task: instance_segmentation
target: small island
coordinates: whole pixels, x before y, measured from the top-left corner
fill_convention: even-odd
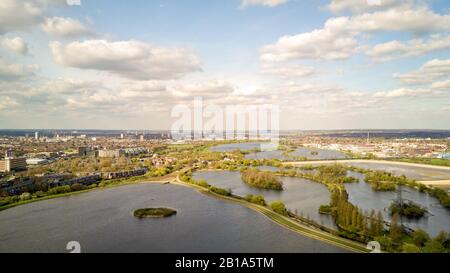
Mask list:
[[[391,215],[397,214],[404,216],[408,218],[413,218],[417,219],[422,217],[428,212],[426,208],[424,208],[417,204],[411,201],[406,201],[401,204],[398,202],[393,202],[389,208]]]
[[[274,174],[270,172],[264,171],[260,171],[256,169],[248,169],[250,170],[243,171],[242,174],[242,178],[243,182],[244,182],[251,186],[263,189],[277,190],[279,191],[283,190],[283,185],[280,179]]]
[[[145,208],[141,209],[138,209],[133,212],[133,215],[138,218],[162,218],[169,217],[174,215],[178,212],[177,211],[169,208]]]

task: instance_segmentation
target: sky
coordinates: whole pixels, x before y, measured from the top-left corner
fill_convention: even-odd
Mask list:
[[[170,129],[175,119],[170,115],[176,105],[192,106],[194,97],[201,97],[206,105],[241,105],[245,106],[271,104],[279,106],[281,129],[450,129],[450,6],[448,0],[322,0],[151,0],[120,1],[116,0],[1,0],[0,5],[0,129]]]

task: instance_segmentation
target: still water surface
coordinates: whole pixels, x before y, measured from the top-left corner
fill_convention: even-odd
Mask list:
[[[342,249],[305,237],[279,226],[264,216],[240,205],[229,203],[199,194],[191,189],[173,185],[139,184],[101,190],[68,197],[42,201],[21,206],[0,212],[0,252],[67,252],[65,248],[68,241],[79,241],[83,252],[345,252]],[[176,216],[163,219],[138,219],[132,216],[132,211],[140,207],[172,207],[178,211]]]
[[[450,231],[450,211],[441,205],[437,199],[429,195],[407,187],[403,187],[402,194],[403,199],[413,201],[428,209],[430,214],[418,220],[403,218],[403,223],[407,226],[414,229],[420,228],[428,232],[430,235],[435,236],[441,231]],[[350,202],[367,211],[373,209],[377,211],[382,211],[385,220],[389,220],[390,217],[388,209],[391,204],[397,197],[397,192],[384,192],[374,191],[369,184],[364,182],[364,175],[359,173],[349,172],[349,175],[359,178],[360,182],[356,183],[346,184],[345,186],[348,193]]]
[[[284,191],[266,190],[252,187],[243,182],[241,178],[241,173],[237,171],[202,171],[193,174],[193,178],[197,180],[204,179],[211,185],[226,189],[231,189],[233,194],[244,197],[248,194],[258,195],[262,195],[268,203],[276,200],[280,200],[293,212],[304,217],[308,217],[318,223],[331,228],[336,228],[332,217],[327,215],[323,215],[319,213],[319,207],[330,203],[328,188],[321,184],[312,182],[308,180],[292,177],[280,177],[283,183]]]

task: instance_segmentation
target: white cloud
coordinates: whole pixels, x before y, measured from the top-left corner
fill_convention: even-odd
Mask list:
[[[450,30],[450,15],[447,14],[443,15],[438,14],[424,6],[416,7],[405,6],[371,13],[366,13],[351,17],[341,17],[330,19],[326,22],[325,27],[335,31],[343,32],[342,31],[358,33],[365,32],[396,31],[402,31],[414,33],[429,33],[441,31],[446,31]]]
[[[168,93],[166,85],[160,81],[142,81],[138,82],[128,82],[124,84],[119,93],[118,96],[129,99],[151,98],[155,98],[162,99],[162,97],[166,97]]]
[[[431,83],[435,80],[450,75],[450,59],[443,60],[437,59],[429,61],[423,65],[417,70],[409,73],[401,74],[394,74],[394,77],[398,79],[405,84],[422,84]]]
[[[20,37],[15,37],[13,38],[4,38],[0,40],[2,46],[7,49],[20,55],[26,55],[28,52],[28,46],[24,39]]]
[[[441,81],[433,83],[431,87],[434,89],[441,90],[450,90],[450,80],[445,80],[447,81]]]
[[[34,64],[30,65],[17,64],[9,63],[1,59],[0,60],[0,79],[3,80],[15,80],[31,76],[39,69],[39,66]]]
[[[433,91],[433,90],[426,88],[410,89],[412,88],[401,88],[397,89],[388,91],[383,91],[375,93],[374,96],[376,98],[394,98],[407,97],[411,97],[433,95],[438,95],[439,93]]]
[[[260,6],[273,7],[281,5],[289,1],[287,0],[241,0],[241,6],[239,7],[244,8],[250,6]]]
[[[93,93],[99,89],[103,89],[104,88],[101,83],[93,81],[80,80],[76,79],[66,78],[61,78],[55,79],[48,80],[39,85],[33,86],[29,91],[25,92],[28,96],[53,95],[74,95],[86,93]]]
[[[308,33],[304,33],[293,36],[286,36],[282,37],[274,44],[266,46],[261,49],[261,57],[262,61],[271,62],[292,60],[299,59],[312,59],[333,60],[337,60],[349,58],[352,55],[357,51],[358,42],[353,37],[329,30],[330,29],[319,29]]]
[[[31,1],[15,0],[0,0],[0,34],[12,31],[18,30],[22,30],[34,25],[39,22],[42,11],[39,6]]]
[[[189,73],[201,70],[199,58],[190,50],[181,48],[159,48],[143,42],[133,40],[129,41],[110,42],[105,40],[90,40],[82,42],[73,42],[63,46],[61,43],[53,41],[48,44],[55,62],[65,66],[83,69],[89,69],[105,71],[118,75],[133,79],[144,80],[158,79],[163,80],[179,78]]]
[[[44,22],[41,25],[43,30],[49,35],[55,37],[76,37],[88,35],[88,36],[93,34],[79,21],[71,18],[55,17],[50,18],[46,18]]]
[[[228,83],[222,81],[214,80],[207,80],[201,83],[188,83],[178,84],[174,86],[170,87],[171,94],[177,98],[190,100],[197,96],[202,97],[206,99],[211,98],[219,98],[223,99],[234,92],[235,88]]]
[[[337,13],[349,10],[354,13],[360,13],[378,10],[401,5],[405,5],[405,4],[414,1],[406,0],[332,0],[330,4],[327,6],[330,11]]]
[[[396,40],[376,45],[366,52],[366,54],[376,61],[386,61],[402,57],[419,56],[431,52],[450,48],[450,36],[443,37],[439,36],[434,36],[428,40],[418,39],[412,40],[405,42],[401,42]]]
[[[302,59],[337,60],[346,59],[358,52],[361,48],[357,39],[358,36],[364,33],[385,32],[408,32],[416,34],[421,33],[431,33],[450,30],[450,15],[443,15],[437,14],[428,8],[422,6],[416,7],[402,6],[396,8],[361,14],[350,17],[339,17],[328,19],[322,29],[317,29],[312,31],[291,36],[285,36],[280,38],[276,43],[265,46],[261,50],[261,59],[264,61],[282,61]]]
[[[0,111],[5,110],[7,110],[18,106],[20,104],[17,101],[8,96],[2,96],[4,97],[0,97]]]
[[[265,74],[278,76],[284,78],[300,78],[312,76],[318,73],[317,72],[314,68],[313,68],[297,64],[291,65],[293,64],[278,64],[264,63],[262,67],[262,73]]]

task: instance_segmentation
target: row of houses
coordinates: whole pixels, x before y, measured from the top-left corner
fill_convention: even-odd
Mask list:
[[[8,193],[10,195],[17,195],[23,193],[34,185],[34,181],[30,179],[19,179],[17,180],[11,180],[0,184],[0,191]]]
[[[148,149],[141,147],[134,148],[118,149],[111,150],[105,149],[97,149],[89,147],[79,147],[78,150],[78,155],[81,156],[93,156],[103,158],[117,158],[123,156],[138,156],[136,155],[144,154],[148,152]]]
[[[101,174],[102,179],[108,180],[121,178],[125,178],[144,175],[148,172],[148,169],[146,168],[140,168],[142,169],[138,169],[129,171],[109,172],[105,172]]]
[[[84,186],[88,186],[93,184],[101,180],[101,175],[99,174],[94,174],[90,175],[81,177],[77,177],[69,180],[56,180],[49,182],[48,181],[48,186],[51,188],[59,186],[64,186],[68,185],[79,184]]]
[[[78,177],[74,177],[70,174],[47,174],[39,177],[40,181],[45,181],[49,188],[52,188],[60,186],[70,186],[75,184],[79,184],[83,186],[88,186],[98,182],[103,179],[106,180],[131,177],[144,175],[148,172],[148,168],[135,169],[137,170],[125,171],[111,172],[95,173],[84,176]],[[35,180],[28,178],[22,178],[18,179],[14,179],[10,181],[0,184],[0,191],[6,192],[10,195],[17,195],[22,193],[28,191],[32,190],[35,185]]]

